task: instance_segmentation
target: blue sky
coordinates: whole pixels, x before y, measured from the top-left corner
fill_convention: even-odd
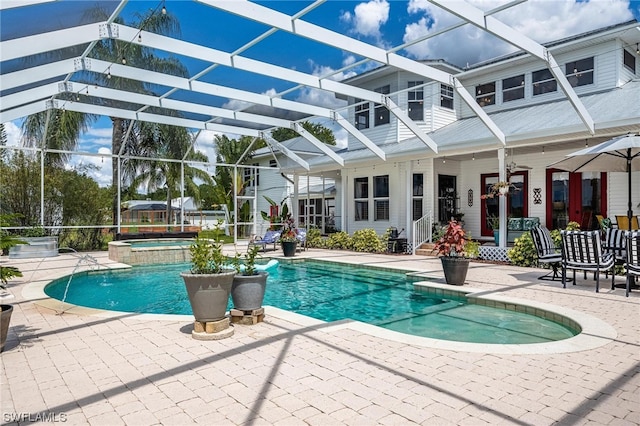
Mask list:
[[[456,23],[458,19],[424,0],[396,1],[381,0],[363,1],[329,1],[302,17],[307,21],[384,48],[394,46]],[[640,0],[593,0],[589,1],[557,0],[531,0],[499,13],[494,16],[540,43],[562,38],[640,17]],[[181,23],[181,39],[232,52],[267,30],[266,26],[224,13],[216,9],[188,1],[166,1],[166,7]],[[317,75],[326,74],[361,59],[341,50],[281,32],[276,32],[257,45],[243,52],[243,56]],[[513,47],[469,25],[411,47],[399,53],[415,59],[443,59],[462,67],[509,53]],[[12,9],[2,12],[0,33],[4,40],[25,34],[24,22],[41,29],[56,29],[80,18],[82,8],[96,5],[95,1],[70,1],[66,0],[34,7]],[[291,83],[219,67],[202,80],[261,93],[276,93],[290,87]],[[111,121],[103,116],[80,140],[80,149],[92,152],[110,153],[111,137]],[[312,90],[298,90],[286,96],[291,99],[333,107],[341,104],[329,94]],[[290,0],[263,2],[266,6],[290,14],[299,12],[312,2]],[[130,1],[121,15],[128,24],[136,12],[159,8],[159,1]],[[95,176],[102,184],[110,183],[110,162],[96,158],[87,160],[102,168]],[[11,144],[20,143],[19,122],[5,123]],[[180,57],[192,76],[207,66],[204,62]],[[482,10],[491,10],[507,0],[468,0]],[[214,160],[211,148],[212,134],[201,134],[198,146]],[[367,70],[379,64],[369,63],[336,75],[335,79],[342,79]],[[240,105],[237,101],[217,99],[218,106],[235,107]],[[342,144],[347,136],[341,132],[336,136]],[[104,2],[111,8],[118,2]]]

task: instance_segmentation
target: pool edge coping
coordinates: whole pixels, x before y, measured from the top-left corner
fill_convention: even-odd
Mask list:
[[[500,344],[472,343],[444,340],[406,334],[350,319],[327,322],[271,306],[265,305],[265,314],[302,326],[313,326],[326,325],[319,329],[328,333],[346,328],[391,341],[428,348],[477,353],[506,354],[552,354],[578,352],[594,349],[605,345],[617,337],[617,332],[611,325],[591,315],[560,306],[507,296],[496,295],[495,291],[464,286],[454,286],[427,281],[419,281],[412,284],[415,285],[459,293],[468,297],[527,306],[557,314],[575,321],[581,328],[581,332],[573,337],[554,342],[521,344]],[[49,297],[43,290],[53,280],[69,275],[65,274],[55,278],[28,283],[23,288],[21,294],[25,301],[30,301],[39,306],[61,313],[66,313],[103,318],[114,318],[161,321],[194,322],[193,315],[138,313],[105,310],[75,305]],[[127,269],[130,265],[118,264],[107,269]]]

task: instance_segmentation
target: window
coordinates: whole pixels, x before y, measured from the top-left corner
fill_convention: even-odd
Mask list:
[[[363,177],[361,178],[354,178],[354,188],[355,210],[355,221],[368,221],[368,177]]]
[[[383,176],[374,176],[373,178],[374,214],[374,220],[379,221],[384,220],[389,221],[389,178],[388,174]]]
[[[625,67],[626,67],[635,74],[636,72],[636,63],[635,56],[631,53],[625,49],[623,49],[623,62]]]
[[[513,77],[502,80],[502,88],[503,102],[507,102],[515,100],[524,98],[524,75],[519,75],[514,77]]]
[[[422,85],[424,81],[410,81],[406,84],[408,88],[414,88],[415,89],[407,91],[408,101],[408,115],[412,120],[423,121],[424,119],[424,94]],[[417,86],[422,86],[415,88]]]
[[[269,167],[275,168],[276,166],[277,168],[277,161],[275,159],[271,159],[269,162]]]
[[[355,110],[355,119],[356,123],[355,124],[356,128],[360,130],[369,128],[369,102],[364,102],[360,99],[356,99],[356,103]]]
[[[593,84],[594,72],[594,58],[591,57],[568,63],[566,65],[566,75],[568,80],[572,87],[576,87],[591,84]]]
[[[449,109],[453,109],[453,87],[448,85],[442,84],[440,86],[441,94],[440,103],[441,107],[447,108]]]
[[[259,184],[259,169],[246,167],[244,170],[244,181],[247,187],[257,187]],[[255,163],[251,166],[259,166],[259,163]]]
[[[413,189],[412,193],[413,197],[412,202],[412,220],[416,220],[420,219],[423,215],[423,199],[424,175],[421,173],[414,173],[413,176]]]
[[[387,124],[390,122],[390,112],[385,105],[381,104],[376,104],[374,111],[375,116],[374,119],[374,125],[377,126]],[[387,95],[390,93],[390,87],[391,86],[388,85],[375,89],[375,92]]]
[[[489,83],[482,85],[476,86],[476,100],[478,104],[482,107],[495,104],[495,82],[491,82],[493,83]]]
[[[533,94],[534,96],[557,91],[557,82],[553,76],[550,70],[545,68],[546,69],[539,70],[532,73]]]

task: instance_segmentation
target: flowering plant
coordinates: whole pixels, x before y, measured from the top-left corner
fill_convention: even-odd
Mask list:
[[[504,181],[500,181],[493,184],[490,188],[488,193],[481,195],[481,199],[488,199],[493,198],[497,196],[503,196],[508,194],[512,186],[513,185],[509,182]]]
[[[287,214],[287,215],[284,221],[281,236],[279,242],[297,242],[297,232],[294,220],[291,215],[292,214]]]

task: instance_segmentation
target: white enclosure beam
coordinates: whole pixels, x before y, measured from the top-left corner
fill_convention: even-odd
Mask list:
[[[10,89],[55,77],[62,76],[74,71],[74,58],[68,59],[43,65],[33,67],[5,74],[3,74],[0,80],[0,90],[4,91]],[[1,108],[5,108],[3,104]]]
[[[211,6],[264,24],[269,25],[294,34],[372,59],[381,63],[394,66],[398,68],[418,74],[451,86],[452,76],[447,73],[396,54],[349,37],[290,16],[246,0],[229,1],[199,0],[200,2]],[[492,125],[487,127],[492,131],[498,126],[486,115],[480,118],[484,123],[487,118]],[[504,136],[501,132],[494,135],[504,143]],[[467,91],[463,86],[459,90]],[[462,98],[468,99],[470,95]]]
[[[305,129],[298,123],[293,123],[292,128],[305,139],[312,143],[315,146],[341,166],[344,167],[344,162],[343,158],[338,155],[333,151],[329,147],[329,146],[320,141],[313,135]]]
[[[309,172],[310,167],[307,161],[306,161],[290,150],[271,137],[268,133],[264,132],[260,132],[259,137],[263,139],[269,145],[274,149],[281,152]]]
[[[424,143],[435,153],[438,153],[438,148],[436,143],[423,131],[419,127],[399,106],[392,101],[390,97],[385,96],[385,103],[388,109],[408,128]]]
[[[595,134],[595,127],[593,119],[578,97],[550,52],[543,46],[495,18],[491,16],[486,15],[484,11],[464,1],[436,0],[428,0],[432,3],[453,14],[515,46],[548,63],[548,67],[556,79],[580,118],[592,135]]]
[[[342,115],[335,113],[333,118],[338,124],[362,143],[370,150],[383,160],[386,161],[386,153],[371,141]]]
[[[0,42],[0,51],[2,51],[2,60],[6,61],[18,58],[42,53],[85,43],[89,43],[100,38],[98,24],[91,24],[29,36],[4,41]]]

